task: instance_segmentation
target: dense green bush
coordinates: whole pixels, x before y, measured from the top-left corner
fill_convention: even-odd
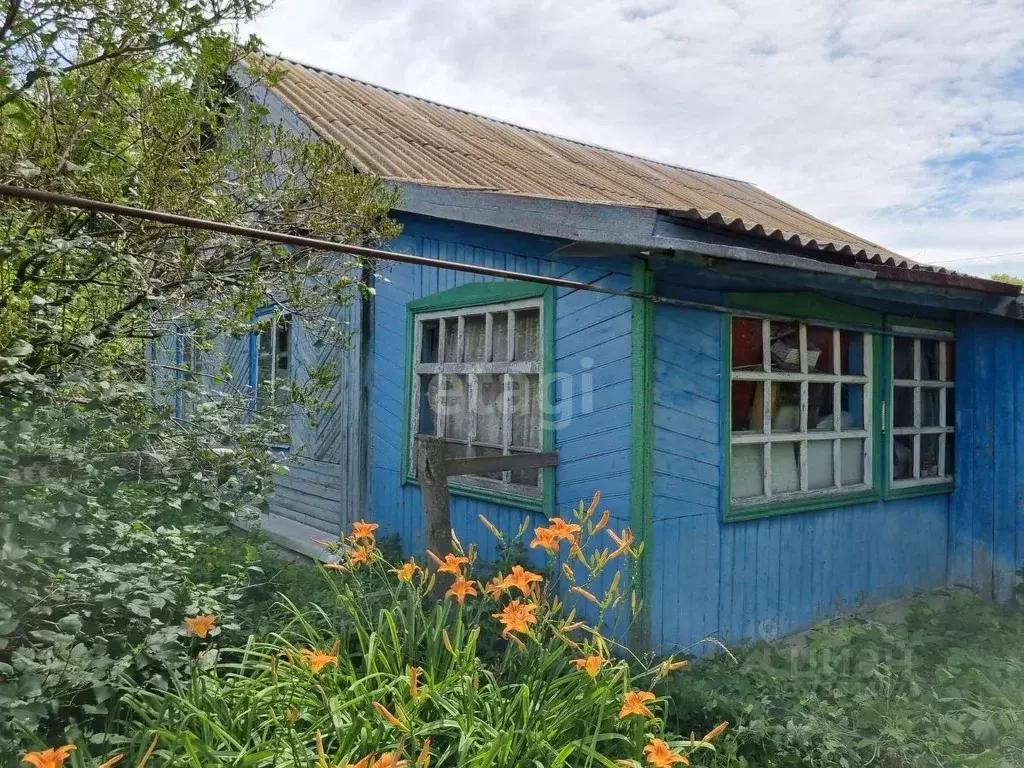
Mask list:
[[[1009,768],[1024,765],[1024,617],[1019,608],[996,606],[964,594],[952,594],[946,602],[934,598],[914,604],[906,622],[888,624],[867,620],[833,622],[810,631],[805,649],[784,644],[762,645],[704,663],[673,687],[674,713],[680,723],[703,725],[724,717],[732,724],[710,766],[761,766],[768,768],[877,766],[884,768],[939,766],[979,766]]]

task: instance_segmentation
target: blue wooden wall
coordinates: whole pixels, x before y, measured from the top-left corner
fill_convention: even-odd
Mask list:
[[[554,373],[569,382],[555,387],[555,448],[560,456],[556,470],[556,509],[567,516],[574,505],[600,489],[618,530],[628,525],[631,403],[630,340],[630,302],[628,298],[558,289],[555,296],[554,341]],[[402,427],[406,416],[403,389],[406,372],[406,303],[465,283],[490,279],[462,272],[406,265],[382,266],[382,279],[375,283],[371,428],[372,454],[372,511],[384,534],[398,533],[406,553],[421,554],[426,546],[420,490],[416,485],[401,483]],[[390,246],[395,250],[448,260],[587,281],[627,290],[631,279],[629,261],[602,259],[553,259],[546,256],[562,243],[467,225],[446,224],[411,216],[404,219],[404,234]],[[513,506],[452,496],[452,524],[463,543],[476,542],[484,559],[497,556],[494,538],[476,518],[481,513],[508,535],[515,532],[526,517],[541,525],[544,519]]]
[[[722,523],[721,490],[724,477],[723,415],[723,316],[717,313],[658,304],[655,313],[654,426],[654,496],[652,552],[655,579],[652,612],[652,644],[661,651],[684,648],[700,654],[711,649],[700,642],[711,634],[728,643],[779,637],[806,629],[814,622],[866,603],[875,603],[946,584],[949,497],[943,495],[865,504],[740,522]]]

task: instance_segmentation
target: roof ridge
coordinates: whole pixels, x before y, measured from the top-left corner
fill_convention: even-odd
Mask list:
[[[519,130],[582,147],[611,153],[645,163],[650,163],[686,172],[698,174],[731,182],[742,184],[761,190],[757,184],[743,179],[639,155],[605,146],[594,144],[504,120],[413,94],[366,80],[362,80],[297,58],[264,52],[258,54],[268,58],[277,59],[324,74],[345,79],[349,81],[381,90],[399,96],[408,98],[475,118],[485,120]]]

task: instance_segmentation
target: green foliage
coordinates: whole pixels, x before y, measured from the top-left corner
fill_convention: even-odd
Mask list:
[[[991,279],[1014,285],[1024,286],[1024,279],[1005,273],[999,273],[991,275]]]
[[[818,767],[845,768],[870,764],[884,768],[920,766],[979,766],[1007,768],[1024,764],[1024,616],[1018,609],[995,606],[969,596],[953,594],[944,605],[935,600],[915,603],[905,624],[885,624],[874,621],[839,621],[813,629],[802,649],[783,644],[763,645],[703,664],[673,687],[674,714],[684,723],[708,724],[722,717],[731,723],[710,766]]]

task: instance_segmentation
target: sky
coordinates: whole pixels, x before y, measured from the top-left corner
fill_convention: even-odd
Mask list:
[[[660,160],[743,179],[815,215],[909,257],[979,275],[1006,272],[1024,276],[1024,0],[685,0],[281,0],[251,26],[269,51],[357,78],[524,126]]]

